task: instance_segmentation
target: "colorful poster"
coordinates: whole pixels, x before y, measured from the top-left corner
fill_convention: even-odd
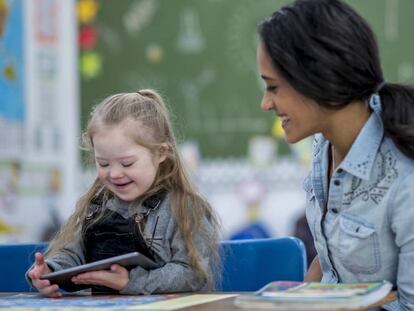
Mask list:
[[[0,0],[0,155],[4,155],[14,157],[20,155],[23,145],[23,133],[25,112],[24,105],[24,76],[23,41],[22,0]]]

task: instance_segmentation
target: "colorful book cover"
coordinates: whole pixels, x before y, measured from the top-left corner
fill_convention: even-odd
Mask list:
[[[235,298],[235,305],[239,307],[250,308],[284,309],[293,310],[326,310],[335,308],[344,309],[343,310],[367,307],[377,303],[387,296],[392,288],[392,284],[387,281],[364,283],[347,283],[331,284],[311,282],[301,282],[277,281],[268,284],[256,292],[251,294],[243,294]]]
[[[295,298],[299,297],[304,298],[319,298],[323,297],[328,298],[340,298],[351,297],[357,295],[365,295],[378,289],[383,286],[383,282],[365,283],[355,283],[347,284],[343,283],[335,284],[328,284],[313,282],[306,283],[298,282],[288,282],[280,281],[278,282],[272,282],[260,290],[260,294],[264,296],[277,297]]]

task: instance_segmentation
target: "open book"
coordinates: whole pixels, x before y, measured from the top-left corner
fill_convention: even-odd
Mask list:
[[[235,305],[239,307],[248,308],[261,308],[276,309],[299,310],[318,310],[339,308],[344,310],[349,309],[362,308],[375,303],[386,297],[392,288],[392,284],[387,281],[374,282],[370,283],[336,284],[328,284],[312,282],[302,282],[278,281],[268,284],[253,294],[243,294],[235,298]]]

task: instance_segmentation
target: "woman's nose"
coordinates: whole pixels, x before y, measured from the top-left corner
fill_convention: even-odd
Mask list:
[[[274,102],[265,95],[266,96],[263,96],[261,103],[261,109],[264,111],[270,111],[275,109],[275,107]]]

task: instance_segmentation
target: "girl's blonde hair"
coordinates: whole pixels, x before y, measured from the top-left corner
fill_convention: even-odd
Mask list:
[[[164,189],[168,192],[171,199],[171,205],[173,216],[186,243],[191,264],[201,277],[207,280],[207,284],[212,288],[220,268],[220,263],[218,250],[219,230],[220,226],[219,221],[210,205],[197,192],[189,180],[182,163],[177,147],[176,139],[171,124],[169,113],[160,95],[148,88],[137,92],[116,94],[104,99],[92,112],[86,130],[82,136],[83,145],[86,150],[93,151],[93,135],[104,127],[118,125],[126,121],[132,137],[136,143],[148,148],[154,154],[159,151],[162,144],[167,144],[166,158],[159,166],[155,180],[149,190],[143,195],[142,200]],[[89,189],[78,201],[74,212],[52,241],[46,254],[51,255],[57,252],[72,240],[74,232],[81,232],[81,228],[92,201],[98,195],[106,200],[113,195],[108,191],[97,177]],[[213,276],[203,268],[195,240],[192,234],[199,235],[209,243]],[[213,232],[202,232],[201,223],[206,216],[213,228]]]

